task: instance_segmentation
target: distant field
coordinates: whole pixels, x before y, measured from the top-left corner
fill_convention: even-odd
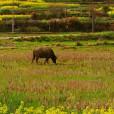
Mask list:
[[[0,102],[7,105],[9,112],[14,112],[19,106],[21,101],[24,101],[24,106],[29,108],[30,106],[35,108],[42,105],[46,106],[46,108],[64,106],[64,111],[68,112],[76,108],[79,112],[86,108],[86,106],[90,106],[92,108],[101,108],[103,107],[108,109],[114,101],[111,100],[110,103],[108,99],[113,99],[114,97],[114,57],[114,45],[108,45],[102,42],[114,43],[114,41],[112,40],[99,41],[104,45],[93,45],[99,42],[94,40],[86,41],[80,41],[84,46],[77,46],[77,41],[71,42],[32,42],[26,41],[22,42],[12,41],[9,40],[8,42],[3,41],[0,45],[0,59]],[[43,65],[44,59],[40,59],[38,66],[34,61],[34,64],[31,64],[32,55],[32,51],[35,46],[50,46],[58,57],[56,66],[50,59],[49,64]],[[12,49],[10,47],[16,47]]]
[[[15,1],[14,2],[14,14],[15,28],[15,32],[41,32],[75,32],[73,31],[82,32],[90,32],[91,30],[92,19],[91,8],[91,3],[86,2],[82,0],[35,0],[17,0]],[[114,9],[112,5],[112,3],[105,3],[101,1],[103,0],[96,0],[96,2],[94,4],[94,16],[95,28],[95,32],[108,31],[113,31],[114,26],[113,21],[114,23]],[[12,0],[0,0],[0,32],[11,32],[12,24]]]

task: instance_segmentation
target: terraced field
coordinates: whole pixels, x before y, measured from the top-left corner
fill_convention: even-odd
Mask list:
[[[61,1],[56,2],[39,0],[29,0],[23,1],[17,0],[15,1],[14,2],[14,14],[15,28],[15,32],[62,32],[75,32],[73,31],[89,32],[91,31],[92,17],[92,12],[91,14],[92,9],[91,2],[87,4],[87,2],[76,1],[74,2],[73,0],[71,1],[59,2]],[[95,2],[94,5],[94,14],[95,30],[96,32],[101,31],[113,31],[114,21],[113,16],[114,18],[114,9],[112,4],[113,0],[112,2]],[[7,1],[8,0],[4,1],[0,0],[0,32],[11,32],[12,22],[12,2],[11,0]],[[56,28],[61,28],[60,30]],[[72,24],[73,22],[73,26]]]

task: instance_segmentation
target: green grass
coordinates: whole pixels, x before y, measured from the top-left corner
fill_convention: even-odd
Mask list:
[[[56,33],[52,33],[48,32],[44,33],[46,32],[42,33],[30,33],[32,34],[28,33],[16,33],[12,34],[11,32],[7,32],[3,33],[5,32],[0,32],[0,37],[20,37],[33,36],[44,36],[51,35],[49,36],[54,35],[58,35],[71,34],[79,34],[81,32],[64,32],[60,33],[62,32]]]
[[[91,46],[99,41],[92,40],[88,41],[79,41],[86,46],[76,46],[77,41],[51,42],[40,42],[34,41],[36,42],[23,41],[25,42],[10,41],[8,40],[5,47],[14,45],[15,49],[4,49],[0,50],[0,93],[1,91],[0,98],[0,102],[7,105],[9,109],[9,112],[14,112],[19,106],[21,101],[24,101],[24,106],[29,107],[33,106],[35,108],[39,106],[43,105],[47,107],[57,107],[61,105],[65,107],[70,104],[72,106],[71,110],[76,106],[78,110],[82,110],[88,105],[94,108],[94,102],[96,102],[96,106],[102,107],[103,106],[108,108],[107,103],[103,103],[108,99],[112,99],[114,96],[114,85],[113,81],[114,71],[113,67],[114,59],[114,55],[113,53],[114,49],[114,45],[105,45]],[[35,62],[31,65],[32,55],[32,51],[35,46],[50,46],[58,57],[57,61],[57,65],[53,64],[51,60],[49,60],[49,64],[44,65],[44,59],[39,59],[39,66]],[[110,43],[114,43],[114,40],[104,40]],[[103,40],[99,42],[105,42]],[[9,46],[8,44],[9,41]],[[1,45],[2,47],[2,42]]]

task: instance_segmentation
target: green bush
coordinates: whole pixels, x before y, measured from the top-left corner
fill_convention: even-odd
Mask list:
[[[53,18],[62,18],[66,17],[66,16],[68,13],[64,7],[65,6],[59,5],[55,5],[53,4],[49,6],[48,10],[50,14],[50,17]]]
[[[104,13],[106,13],[111,10],[108,5],[105,5],[103,8]]]
[[[30,20],[31,15],[14,15],[15,20]],[[0,15],[0,19],[1,17],[3,21],[13,20],[12,19],[12,15]]]
[[[15,28],[16,30],[21,32],[25,32],[29,31],[28,29],[30,26],[30,31],[36,32],[38,31],[43,32],[41,31],[46,32],[67,32],[65,31],[70,32],[79,31],[82,32],[91,32],[92,28],[91,20],[90,22],[81,22],[77,20],[77,18],[73,17],[75,18],[71,18],[55,19],[51,19],[51,20],[47,22],[46,20],[38,21],[40,20],[15,20]],[[113,32],[114,25],[109,22],[101,21],[97,22],[96,20],[95,25],[95,32],[106,31],[110,31],[112,30]],[[6,32],[11,31],[12,21],[7,21],[9,22],[4,21],[0,21],[0,31],[4,31]],[[37,28],[39,29],[36,29]]]
[[[77,35],[70,35],[64,36],[66,35],[60,36],[56,36],[58,35],[53,36],[45,35],[46,36],[37,37],[23,38],[12,39],[14,40],[12,41],[22,41],[20,42],[25,41],[36,41],[40,42],[45,41],[49,42],[50,41],[60,41],[58,42],[67,41],[78,41],[78,45],[77,43],[78,47],[79,45],[83,45],[84,44],[80,44],[79,41],[82,40],[82,41],[85,40],[83,41],[90,40],[98,40],[100,38],[107,39],[111,40],[109,39],[113,39],[114,35],[114,33],[112,32],[102,32],[100,33],[85,33]]]
[[[2,18],[0,18],[0,21],[2,21]]]
[[[11,9],[9,8],[1,8],[0,11],[0,13],[10,13],[11,11]]]
[[[12,1],[1,1],[0,3],[0,7],[3,6],[12,6]],[[14,6],[18,6],[22,3],[20,1],[14,1]]]
[[[114,11],[110,11],[106,13],[111,17],[114,18]]]
[[[42,30],[40,28],[36,27],[26,27],[25,30],[27,32],[40,32]]]

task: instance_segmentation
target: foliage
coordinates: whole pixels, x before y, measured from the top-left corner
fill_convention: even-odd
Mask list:
[[[1,8],[0,11],[2,13],[7,13],[11,12],[11,9],[7,7],[3,8]]]
[[[97,21],[102,21],[102,22],[107,20],[107,18],[102,18],[98,17],[94,20]]]
[[[34,12],[32,12],[31,17],[32,20],[37,20],[38,19],[38,15]]]
[[[4,8],[8,8],[12,9],[12,6],[2,6],[0,9]],[[18,9],[18,6],[14,6],[14,9]]]
[[[42,8],[41,9],[47,8],[51,5],[53,5],[53,3],[48,3],[41,1],[36,1],[32,0],[34,1],[31,0],[29,1],[14,1],[14,5],[19,7],[20,8],[29,8],[27,7],[31,8],[29,7],[40,8],[38,9]],[[72,4],[60,3],[55,4],[58,6],[62,6],[67,7],[76,8],[80,6],[80,4]],[[3,2],[3,0],[0,4],[0,6],[12,6],[12,1],[7,1]]]
[[[75,16],[66,18],[58,19],[52,19],[47,22],[47,23],[49,27],[49,31],[54,31],[58,32],[62,31],[66,32],[64,31],[86,31],[84,30],[89,31],[91,31],[91,18],[83,17],[73,17]],[[106,20],[105,18],[101,19],[100,18],[96,18],[95,21],[96,25],[95,23],[95,31],[105,31],[103,30],[107,31],[108,28],[106,28],[110,26],[110,23],[105,21]]]
[[[25,27],[23,30],[30,33],[31,32],[41,32],[43,30],[41,28],[35,27]],[[20,32],[19,30],[18,32]]]
[[[114,18],[114,11],[110,11],[106,13],[111,17]]]
[[[77,18],[78,17],[69,17],[69,18],[55,19],[53,19],[49,20],[47,24],[49,25],[49,30],[52,31],[67,31],[71,29],[75,28],[75,26],[76,24],[78,28],[79,23],[80,24]]]
[[[109,6],[107,6],[107,5],[103,7],[102,10],[106,13],[111,10]]]
[[[10,13],[12,10],[12,6],[3,6],[0,8],[0,12],[3,13]],[[14,9],[18,9],[18,6],[14,6]]]
[[[32,107],[29,108],[25,107],[24,108],[24,103],[22,100],[21,103],[18,109],[16,109],[15,114],[67,114],[70,112],[64,111],[66,109],[62,106],[60,106],[57,108],[54,107],[47,109],[43,106],[38,107],[35,109]],[[114,113],[114,111],[113,107],[109,107],[109,109],[107,110],[103,108],[99,109],[95,109],[91,108],[88,106],[87,105],[86,109],[83,109],[82,114],[95,114],[110,113]],[[7,113],[8,110],[6,105],[4,103],[3,107],[0,102],[0,113],[4,114],[8,114]],[[70,113],[73,114],[75,113],[78,114],[78,112],[75,108],[75,110],[71,110]],[[14,113],[9,113],[12,114]],[[68,110],[68,107],[67,108]]]
[[[18,7],[22,8],[35,7],[46,8],[50,5],[47,3],[42,3],[30,2],[26,2],[22,4]]]
[[[105,114],[110,114],[114,113],[114,109],[111,107],[110,106],[108,110],[107,110],[103,108],[99,109],[92,109],[88,106],[87,105],[86,109],[84,109],[82,114],[102,114],[107,113]]]
[[[4,104],[3,106],[0,102],[0,113],[2,114],[6,114],[8,109],[6,105]]]
[[[51,19],[50,21],[44,20],[30,20],[31,16],[31,15],[26,17],[26,15],[21,15],[23,16],[19,15],[21,16],[17,18],[15,16],[15,29],[19,30],[21,32],[26,32],[29,30],[25,28],[31,28],[30,30],[32,31],[32,26],[34,30],[34,26],[35,28],[39,28],[38,32],[39,30],[40,32],[44,31],[47,32],[51,31],[52,33],[52,31],[59,32],[71,31],[71,32],[75,31],[90,32],[91,30],[91,21],[83,22],[85,21],[79,21],[78,18],[71,18],[55,19]],[[110,21],[107,21],[101,22],[105,19],[98,19],[98,22],[96,17],[95,26],[95,30],[96,32],[101,31],[112,31],[113,29],[113,24],[110,24]],[[6,23],[6,21],[3,21],[7,19],[7,20],[11,20],[13,18],[10,16],[11,17],[7,16],[9,17],[5,17],[1,19],[5,19],[0,22],[0,31],[11,31],[12,22],[10,21]],[[43,17],[39,17],[39,15],[38,14],[38,17],[41,18]],[[27,20],[24,20],[25,19]]]
[[[26,1],[35,2],[39,2],[37,3],[45,2],[42,0],[28,0]]]
[[[49,6],[48,10],[50,14],[51,18],[62,18],[66,17],[67,13],[66,9],[65,9],[64,5],[58,4],[55,5],[53,4]]]
[[[90,13],[91,12],[87,11],[87,4],[85,5],[81,5],[77,3],[70,3],[74,1],[68,0],[66,1],[68,2],[56,2],[56,4],[51,2],[47,2],[40,0],[16,0],[14,1],[15,17],[15,21],[18,20],[27,20],[31,21],[31,19],[36,21],[37,24],[37,20],[43,20],[43,19],[49,22],[54,21],[52,22],[54,26],[52,28],[52,26],[48,29],[46,28],[50,27],[46,23],[40,26],[33,26],[35,31],[43,30],[45,31],[49,31],[47,30],[58,32],[63,31],[61,32],[74,31],[85,31],[90,32],[91,30],[91,22]],[[95,31],[106,31],[113,30],[113,25],[112,27],[113,18],[112,20],[109,18],[103,18],[108,16],[113,17],[113,11],[107,13],[109,14],[103,13],[103,7],[100,6],[100,4],[96,10],[95,10],[94,14],[96,15],[95,24]],[[2,29],[0,29],[2,31],[9,31],[10,27],[11,26],[5,26],[3,21],[7,21],[12,20],[11,13],[12,15],[12,0],[5,0],[7,1],[0,0],[0,7],[1,5],[0,12],[0,18],[2,18],[1,21],[3,22],[1,27],[0,28],[4,28]],[[28,31],[29,26],[30,27],[32,32],[31,22],[30,25],[31,26],[26,25],[24,29],[24,23],[23,28],[20,28],[21,25],[17,24],[15,24],[20,26],[15,26],[17,31]],[[71,21],[70,20],[71,16],[76,16],[77,20],[75,21],[78,21],[77,24],[73,25]],[[113,10],[113,7],[108,7],[112,10]],[[7,25],[11,24],[10,23],[9,21]],[[51,19],[53,18],[58,18],[56,19]],[[39,30],[35,29],[38,28],[39,28]],[[22,15],[22,16],[20,15],[21,13]],[[101,7],[100,9],[98,8]],[[99,17],[101,18],[96,18]],[[32,13],[33,11],[34,13]],[[35,13],[35,15],[33,14]],[[28,23],[27,21],[26,23]],[[1,26],[1,22],[0,24]],[[72,24],[73,26],[71,26]]]
[[[0,7],[3,6],[12,6],[12,1],[0,1]],[[14,1],[14,5],[17,6],[18,6],[22,3],[19,1]]]
[[[2,18],[0,18],[0,21],[2,21]]]
[[[35,37],[25,38],[21,38],[13,39],[13,40],[21,42],[26,41],[36,41],[41,42],[46,41],[50,42],[57,41],[61,42],[64,41],[76,41],[85,40],[83,41],[92,40],[98,40],[98,38],[107,39],[111,39],[109,40],[113,39],[114,35],[114,33],[112,32],[103,32],[99,33],[95,33],[91,34],[91,33],[86,34],[85,32],[85,34],[73,35],[69,35],[65,36],[67,35],[59,36],[52,36],[46,35],[39,37]]]
[[[103,19],[104,17],[108,17],[107,13],[101,12],[103,11],[95,10],[94,12],[95,18],[99,17]]]
[[[31,15],[14,15],[15,20],[30,20]],[[12,20],[12,15],[0,15],[0,19],[1,17],[3,21],[10,20]]]

